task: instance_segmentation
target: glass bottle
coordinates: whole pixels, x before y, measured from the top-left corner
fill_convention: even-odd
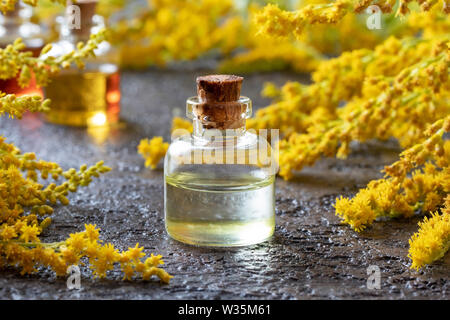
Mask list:
[[[245,121],[251,114],[251,99],[239,95],[243,78],[235,76],[221,75],[211,75],[197,78],[198,97],[192,97],[187,100],[187,116],[193,120],[193,134],[175,132],[176,137],[172,142],[165,156],[164,167],[165,188],[164,193],[165,217],[166,230],[171,237],[182,242],[195,245],[224,247],[249,245],[265,241],[273,235],[275,224],[275,176],[276,172],[272,148],[264,137],[246,130]]]
[[[120,79],[117,53],[107,41],[103,41],[94,52],[96,56],[85,60],[85,69],[79,69],[74,66],[63,70],[51,78],[50,82],[44,89],[44,96],[52,101],[51,110],[43,116],[46,121],[57,124],[76,126],[101,126],[113,123],[118,121],[120,106]],[[104,27],[104,21],[102,17],[95,14],[96,5],[98,1],[88,0],[80,0],[75,3],[80,9],[80,24],[78,29],[69,24],[73,19],[70,2],[65,18],[59,17],[58,21],[61,25],[59,42],[52,44],[52,49],[46,54],[57,57],[76,49],[77,43],[89,41],[90,34],[94,34]]]
[[[24,4],[21,1],[16,3],[14,10],[0,15],[0,47],[4,48],[8,45],[13,43],[17,38],[21,38],[26,46],[25,51],[31,51],[34,57],[37,57],[45,44],[47,36],[47,28],[41,25],[31,22],[32,12],[32,7]],[[0,91],[9,94],[15,94],[19,96],[27,94],[43,96],[42,89],[37,87],[33,74],[31,80],[27,87],[23,88],[20,86],[16,78],[0,80]]]

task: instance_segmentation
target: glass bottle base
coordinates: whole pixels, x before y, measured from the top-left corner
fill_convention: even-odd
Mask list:
[[[169,235],[174,239],[181,242],[193,245],[213,247],[226,247],[245,246],[255,244],[266,241],[273,235],[274,231],[275,223],[274,219],[246,222],[241,221],[239,222],[234,221],[230,222],[223,221],[207,222],[178,221],[166,220],[166,229]]]

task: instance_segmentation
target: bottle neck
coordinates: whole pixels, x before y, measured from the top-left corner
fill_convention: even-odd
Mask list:
[[[193,123],[193,136],[199,138],[207,138],[221,133],[222,137],[234,139],[234,138],[242,136],[246,133],[246,119],[251,116],[252,108],[251,100],[247,97],[241,96],[238,101],[231,106],[222,103],[222,105],[218,107],[214,106],[212,107],[208,105],[201,99],[197,96],[187,98],[186,109],[186,113],[188,118],[192,119]]]

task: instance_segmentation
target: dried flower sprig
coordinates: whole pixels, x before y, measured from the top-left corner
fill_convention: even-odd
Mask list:
[[[142,139],[138,147],[138,152],[145,160],[145,166],[155,170],[160,161],[165,155],[170,144],[166,142],[165,143],[162,137],[154,137],[151,139]],[[173,133],[177,130],[182,129],[183,133],[188,132],[192,133],[193,129],[192,122],[184,119],[180,117],[173,117],[172,122],[171,132]]]
[[[25,50],[25,45],[20,38],[16,39],[14,43],[0,50],[0,79],[9,79],[18,76],[18,81],[20,86],[24,87],[29,84],[32,74],[35,74],[37,85],[41,86],[45,86],[49,80],[50,76],[58,72],[62,68],[68,68],[71,63],[75,63],[80,69],[84,67],[83,59],[93,56],[95,56],[94,51],[100,43],[104,41],[107,33],[106,29],[102,29],[98,33],[91,35],[90,39],[85,44],[81,43],[77,44],[77,49],[66,54],[57,57],[47,56],[46,54],[51,48],[51,44],[47,45],[42,49],[39,57],[33,57],[31,52]]]
[[[131,248],[127,251],[119,252],[110,243],[102,244],[98,239],[99,230],[87,225],[85,232],[73,234],[65,241],[53,243],[41,243],[39,236],[42,232],[51,222],[50,216],[53,212],[53,206],[57,204],[68,205],[69,201],[67,197],[69,192],[76,192],[78,187],[90,185],[93,177],[97,177],[111,170],[101,161],[89,168],[85,165],[81,166],[80,170],[71,169],[64,171],[55,163],[47,162],[40,160],[36,162],[36,156],[32,153],[21,154],[19,150],[14,145],[6,143],[2,137],[0,141],[0,201],[0,260],[2,264],[20,267],[23,274],[35,272],[38,265],[49,267],[59,275],[64,275],[69,266],[78,263],[82,257],[87,257],[95,276],[106,277],[106,270],[111,270],[115,264],[120,263],[125,279],[130,279],[135,275],[140,274],[144,280],[149,280],[153,274],[157,276],[164,282],[169,282],[171,276],[158,266],[163,263],[160,256],[151,256],[144,261],[140,261],[145,255],[140,247]],[[39,172],[42,179],[55,179],[64,178],[64,182],[60,184],[51,183],[45,187],[37,182]],[[21,173],[26,171],[26,177]]]
[[[95,276],[105,277],[107,271],[112,269],[115,264],[120,264],[126,280],[138,275],[148,281],[154,274],[167,284],[172,276],[159,267],[163,262],[160,256],[151,255],[144,262],[145,255],[139,245],[119,253],[111,243],[102,244],[98,237],[100,231],[91,225],[85,225],[86,231],[73,234],[65,241],[52,243],[42,243],[39,236],[50,223],[55,204],[69,205],[68,193],[77,191],[78,187],[90,185],[92,178],[111,170],[101,161],[90,167],[82,165],[79,171],[72,169],[65,171],[56,163],[37,160],[34,153],[21,153],[19,149],[12,144],[6,143],[4,137],[0,138],[0,267],[11,266],[20,268],[22,274],[37,272],[37,266],[49,267],[60,276],[65,275],[68,267],[79,263],[81,258],[87,257]],[[39,57],[35,58],[28,52],[22,50],[26,48],[20,38],[4,49],[0,49],[0,80],[17,77],[21,86],[27,86],[33,72],[39,85],[46,85],[51,76],[74,63],[80,68],[84,67],[83,59],[93,56],[98,44],[106,39],[106,31],[102,30],[92,36],[86,44],[79,43],[76,50],[57,58],[45,55],[51,48],[50,44],[43,48]],[[41,112],[48,111],[50,100],[43,101],[39,96],[20,96],[0,94],[0,116],[6,114],[20,119],[25,111]],[[42,179],[50,178],[56,181],[45,186],[37,182],[39,173]],[[0,9],[5,9],[8,5],[14,7],[16,1],[1,1]],[[57,184],[58,178],[64,178],[64,182]],[[25,1],[34,5],[38,1]]]
[[[20,0],[1,0],[0,3],[0,11],[4,13],[4,14],[15,9],[16,5],[19,1]],[[37,5],[39,0],[22,0],[24,3],[32,6],[36,6]],[[53,2],[62,4],[66,4],[66,0],[50,0]]]
[[[450,193],[450,141],[444,141],[443,136],[444,132],[450,132],[450,116],[431,125],[427,133],[427,137],[421,142],[402,152],[398,161],[391,165],[384,167],[388,177],[378,180],[371,181],[365,189],[361,189],[352,199],[341,197],[336,200],[336,215],[342,218],[344,223],[348,224],[357,231],[362,231],[377,218],[385,216],[394,217],[410,217],[417,211],[427,212],[435,210],[442,204],[446,195]],[[406,176],[412,171],[411,177]],[[424,168],[420,169],[423,164]]]
[[[4,224],[0,227],[0,251],[4,264],[15,265],[20,268],[22,274],[37,272],[36,266],[48,267],[55,271],[58,276],[64,276],[69,266],[79,264],[82,258],[88,258],[89,264],[95,277],[103,278],[107,276],[107,271],[112,270],[115,264],[120,264],[125,280],[131,280],[135,276],[139,275],[145,280],[149,280],[155,274],[163,283],[168,283],[172,277],[165,271],[158,267],[164,263],[160,255],[155,256],[152,254],[147,258],[139,244],[125,251],[120,252],[110,243],[103,244],[99,237],[100,230],[94,225],[85,225],[85,231],[70,234],[69,238],[63,242],[41,243],[38,237],[43,227],[20,221],[13,226]]]
[[[172,60],[192,60],[204,54],[214,48],[222,48],[227,51],[235,48],[240,39],[239,35],[235,34],[235,30],[239,33],[241,29],[239,24],[226,23],[235,16],[232,1],[210,0],[191,1],[177,0],[151,0],[147,8],[143,8],[137,16],[130,20],[122,20],[112,27],[110,39],[114,43],[120,45],[123,63],[135,66],[136,60],[140,61],[138,66],[146,66],[150,63],[158,65],[163,65]],[[228,41],[221,41],[226,33],[235,35],[237,37],[227,36]],[[137,55],[140,59],[134,59]]]
[[[414,171],[410,178],[406,178],[400,181],[390,178],[371,181],[366,188],[362,189],[352,198],[339,197],[336,201],[335,207],[336,211],[336,215],[340,217],[344,223],[349,225],[356,231],[360,232],[372,224],[377,218],[384,217],[394,218],[401,217],[408,218],[414,215],[416,211],[426,212],[438,209],[442,204],[446,195],[450,192],[447,181],[450,177],[450,170],[448,167],[443,169],[437,167],[431,163],[427,163],[423,169]]]
[[[143,7],[135,18],[120,21],[111,28],[112,41],[120,47],[123,65],[140,68],[153,64],[163,66],[172,60],[188,60],[211,54],[223,58],[219,67],[221,72],[234,73],[276,70],[290,68],[296,71],[309,72],[315,69],[324,58],[320,52],[336,54],[343,50],[365,47],[371,48],[382,40],[388,34],[397,34],[396,30],[387,25],[388,31],[382,34],[364,32],[365,22],[352,16],[343,19],[337,28],[324,29],[318,33],[308,28],[308,35],[300,39],[278,39],[257,35],[257,27],[254,16],[261,8],[252,1],[243,13],[232,1],[209,0],[193,1],[150,1],[148,7]],[[303,7],[316,0],[299,1]],[[277,50],[266,50],[269,46]],[[184,28],[177,28],[182,23]],[[189,15],[189,19],[184,18]]]
[[[420,4],[421,10],[428,11],[434,8],[439,3],[441,3],[443,12],[447,14],[450,13],[446,0],[439,1],[435,0],[425,1],[413,1],[409,0],[405,1],[389,0],[376,1],[368,0],[338,0],[331,3],[310,4],[296,11],[285,11],[281,9],[276,5],[268,4],[255,18],[260,28],[259,33],[270,35],[283,37],[291,34],[300,39],[306,26],[317,24],[336,24],[349,14],[353,12],[360,13],[372,4],[376,4],[384,13],[392,12],[395,4],[399,1],[399,4],[396,15],[406,15],[409,11],[408,4],[412,2],[416,2]]]
[[[344,159],[349,152],[349,143],[354,140],[363,141],[374,138],[385,140],[390,137],[395,137],[406,147],[423,137],[423,126],[431,122],[443,117],[449,113],[449,107],[447,102],[449,81],[447,70],[450,64],[450,53],[447,42],[437,44],[439,49],[427,57],[423,57],[421,61],[405,68],[395,77],[386,77],[382,80],[374,79],[378,88],[369,90],[363,87],[362,92],[372,92],[367,98],[357,97],[347,103],[344,107],[337,110],[337,118],[330,121],[320,121],[309,127],[307,133],[293,133],[287,139],[280,142],[280,175],[288,179],[292,177],[293,170],[299,170],[306,165],[311,165],[322,156],[337,156]],[[366,83],[371,87],[371,82]]]
[[[138,147],[138,153],[142,155],[145,160],[145,166],[155,169],[160,160],[164,157],[170,144],[163,142],[163,137],[154,137],[151,139],[142,139]]]
[[[1,94],[0,99],[0,117],[6,113],[10,116],[8,117],[21,119],[22,115],[27,111],[34,112],[48,112],[50,104],[50,99],[43,100],[40,96],[31,96],[27,95],[18,97],[13,94],[4,95],[6,94]]]
[[[437,163],[442,168],[450,166],[450,159],[445,151],[445,142],[443,138],[444,133],[450,132],[450,116],[439,120],[438,120],[425,131],[426,140],[423,141],[404,151],[400,155],[400,159],[391,165],[385,167],[384,171],[391,177],[404,178],[409,171],[424,164],[426,160],[431,159]]]
[[[277,128],[286,136],[294,132],[300,133],[306,132],[308,127],[317,122],[322,116],[325,121],[337,118],[336,109],[344,102],[364,95],[369,97],[379,93],[382,88],[378,87],[378,92],[368,91],[376,86],[369,86],[368,80],[383,77],[392,77],[399,73],[403,68],[415,64],[426,56],[430,55],[433,47],[437,44],[437,40],[426,40],[414,38],[399,39],[391,37],[378,46],[374,50],[362,49],[344,53],[336,58],[321,62],[318,68],[312,75],[313,83],[308,86],[297,82],[289,82],[280,90],[269,84],[263,92],[268,96],[273,96],[274,102],[270,105],[257,111],[255,117],[248,120],[248,127],[256,129],[265,128]],[[366,88],[364,93],[362,88]]]
[[[450,248],[450,195],[446,199],[445,207],[442,210],[442,215],[437,212],[432,214],[430,218],[425,217],[423,221],[419,223],[419,231],[413,235],[409,241],[410,247],[408,257],[412,260],[411,268],[418,270],[426,265],[442,258]]]

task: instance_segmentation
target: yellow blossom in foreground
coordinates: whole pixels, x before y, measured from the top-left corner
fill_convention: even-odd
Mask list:
[[[408,257],[412,260],[411,268],[418,270],[426,265],[438,260],[443,257],[450,247],[450,196],[447,196],[446,205],[441,214],[437,212],[433,213],[430,218],[426,217],[422,222],[419,222],[419,231],[413,235],[409,241],[410,247]]]
[[[170,144],[163,142],[163,137],[155,137],[151,139],[145,139],[141,140],[138,146],[138,153],[142,155],[145,160],[145,166],[154,169],[156,168],[159,162],[165,155]]]
[[[21,227],[22,235],[18,240],[11,241],[5,241],[0,238],[0,251],[3,261],[10,265],[14,265],[20,267],[23,273],[33,273],[39,265],[53,269],[59,277],[66,274],[67,268],[72,265],[77,265],[83,257],[87,258],[94,276],[101,278],[106,277],[109,270],[113,270],[115,265],[120,265],[124,274],[124,278],[130,280],[135,276],[141,275],[144,280],[149,280],[152,275],[156,275],[163,283],[168,283],[172,277],[164,270],[158,267],[164,263],[160,254],[156,256],[152,254],[146,258],[146,254],[142,252],[143,248],[138,245],[125,251],[120,252],[110,243],[102,244],[98,238],[99,232],[95,225],[85,225],[85,231],[72,234],[66,241],[54,243],[42,243],[35,237],[40,230],[35,226],[24,225]],[[19,241],[23,239],[26,243],[26,247]],[[7,228],[3,227],[2,236]]]
[[[450,116],[430,126],[427,133],[432,137],[425,137],[422,142],[404,151],[401,155],[401,159],[393,164],[384,168],[388,175],[385,179],[371,181],[366,188],[360,189],[353,199],[338,198],[335,205],[336,215],[342,218],[344,223],[348,224],[357,231],[361,231],[368,226],[378,217],[411,217],[416,210],[427,212],[436,210],[443,204],[445,198],[450,192],[450,141],[443,142],[442,137],[443,133],[449,131],[448,123]],[[430,149],[425,155],[421,155],[420,160],[417,155],[422,153],[427,145]]]
[[[99,230],[93,225],[85,225],[86,231],[73,234],[65,241],[44,244],[39,237],[43,230],[49,226],[52,220],[47,216],[53,213],[53,204],[69,205],[68,193],[76,191],[80,187],[89,185],[93,179],[111,170],[100,161],[93,166],[82,165],[79,171],[72,168],[64,172],[58,164],[37,159],[34,153],[21,153],[19,149],[12,144],[5,143],[5,137],[0,137],[0,267],[19,267],[22,275],[37,272],[37,266],[49,267],[59,276],[65,275],[69,266],[80,263],[81,258],[86,257],[95,276],[102,277],[117,264],[122,264],[122,268],[125,272],[125,278],[130,279],[135,275],[141,274],[143,279],[149,280],[152,275],[156,275],[167,284],[172,276],[157,266],[164,264],[160,256],[152,255],[143,262],[139,260],[145,257],[144,253],[135,254],[136,250],[143,251],[138,246],[128,251],[120,252],[110,243],[103,244],[99,237]],[[67,68],[74,62],[79,68],[84,66],[83,59],[92,55],[98,44],[105,39],[106,34],[103,30],[91,37],[87,44],[79,43],[76,50],[57,58],[43,56],[52,47],[48,45],[42,49],[40,57],[32,57],[31,53],[23,50],[26,46],[20,39],[0,50],[0,79],[8,79],[19,76],[19,85],[27,86],[33,70],[39,85],[45,85],[50,75],[58,72],[62,68]],[[11,117],[20,118],[25,111],[47,111],[50,100],[41,101],[41,97],[6,95],[0,92],[0,116],[6,113]],[[5,11],[13,10],[18,0],[5,0],[0,2],[0,10]],[[50,179],[56,180],[46,186],[38,182],[38,173],[43,180]],[[38,0],[23,0],[27,3],[35,6]],[[66,0],[54,0],[65,4]],[[65,181],[57,183],[58,179]]]

